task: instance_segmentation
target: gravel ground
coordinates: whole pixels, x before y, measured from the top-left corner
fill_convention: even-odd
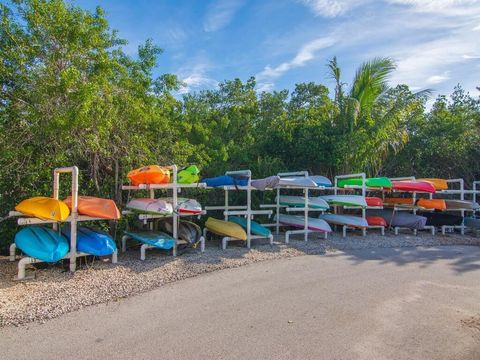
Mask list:
[[[450,234],[433,236],[423,233],[418,236],[404,234],[397,236],[389,234],[382,236],[372,231],[366,238],[350,233],[345,239],[335,233],[326,240],[322,237],[317,239],[313,238],[308,242],[292,239],[287,247],[282,241],[270,246],[258,241],[250,251],[231,242],[226,252],[219,249],[219,243],[215,241],[207,242],[206,252],[202,254],[194,250],[190,250],[175,259],[163,252],[149,250],[145,261],[139,261],[139,249],[131,249],[124,254],[119,254],[119,262],[115,265],[97,260],[80,266],[73,275],[66,271],[67,262],[64,268],[60,265],[37,264],[34,280],[14,281],[17,262],[13,263],[9,262],[7,257],[0,257],[0,327],[25,324],[34,321],[41,322],[90,305],[118,300],[125,297],[147,291],[165,284],[217,270],[237,267],[256,262],[305,255],[320,255],[331,251],[369,248],[388,247],[438,246],[443,245],[480,245],[480,238]]]

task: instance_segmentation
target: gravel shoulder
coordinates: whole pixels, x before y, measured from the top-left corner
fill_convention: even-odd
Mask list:
[[[345,239],[335,233],[326,240],[314,238],[307,242],[293,239],[288,246],[277,240],[273,246],[263,244],[259,240],[250,251],[243,247],[232,245],[225,251],[220,250],[217,242],[208,243],[204,254],[191,250],[178,257],[174,258],[159,251],[148,251],[146,261],[139,261],[139,249],[131,249],[124,254],[119,254],[119,263],[115,265],[98,261],[82,265],[78,271],[73,274],[68,273],[60,265],[39,267],[35,272],[35,279],[19,282],[13,280],[16,273],[16,263],[10,263],[7,257],[0,257],[0,327],[20,325],[35,321],[40,322],[99,303],[114,302],[126,297],[148,291],[169,283],[222,269],[234,268],[257,262],[308,255],[320,255],[337,251],[383,248],[397,248],[423,246],[462,245],[480,245],[480,238],[456,235],[434,236],[423,233],[417,236],[403,234],[398,236],[388,234],[384,237],[370,232],[366,238],[351,234]],[[463,265],[477,267],[477,263]]]

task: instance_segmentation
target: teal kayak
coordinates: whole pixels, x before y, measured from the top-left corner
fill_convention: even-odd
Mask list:
[[[28,226],[19,231],[15,236],[15,244],[19,249],[30,257],[46,262],[52,263],[60,260],[66,256],[69,251],[69,243],[66,237],[57,231],[41,226]]]
[[[365,185],[368,187],[392,188],[392,182],[386,177],[378,177],[374,178],[369,178],[365,179]],[[342,179],[338,180],[337,185],[337,186],[342,188],[346,186],[362,186],[362,179],[360,178],[352,178],[348,179]]]
[[[175,244],[175,239],[169,235],[165,233],[156,231],[155,232],[151,231],[143,231],[139,232],[131,231],[126,231],[125,234],[129,236],[135,240],[151,246],[167,250],[169,250],[173,248]]]
[[[268,237],[271,235],[271,231],[267,228],[254,221],[251,220],[251,233],[255,235]],[[247,219],[242,217],[232,216],[228,218],[228,220],[239,225],[246,230],[247,228]]]

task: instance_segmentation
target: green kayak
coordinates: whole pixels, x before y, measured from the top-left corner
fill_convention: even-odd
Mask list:
[[[369,178],[365,179],[365,183],[367,187],[376,187],[391,188],[392,184],[390,180],[386,177],[379,177],[375,178]],[[361,186],[362,184],[362,179],[360,178],[352,178],[350,179],[340,179],[337,183],[338,187],[353,186]]]

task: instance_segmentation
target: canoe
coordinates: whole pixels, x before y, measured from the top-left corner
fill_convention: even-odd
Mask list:
[[[106,199],[88,196],[78,196],[78,214],[92,217],[105,219],[116,220],[120,219],[120,213],[114,201],[110,199]],[[72,200],[69,195],[64,201],[71,210],[72,204]]]
[[[278,183],[279,186],[296,187],[304,188],[305,187],[314,187],[312,188],[318,187],[316,183],[311,178],[307,177],[291,177],[287,178],[280,178],[279,185]]]
[[[63,221],[67,219],[70,213],[70,211],[68,207],[63,201],[48,197],[34,197],[21,201],[14,209],[19,212],[26,215],[36,217],[44,220],[48,220]]]
[[[448,184],[446,180],[445,179],[433,178],[422,178],[417,180],[421,181],[425,181],[431,183],[435,188],[435,190],[448,190]]]
[[[326,195],[317,197],[326,201],[330,204],[348,206],[355,206],[366,207],[367,205],[365,198],[365,197],[357,195]]]
[[[305,198],[302,196],[291,196],[281,195],[279,198],[279,204],[291,207],[305,207]],[[317,197],[308,197],[308,208],[322,209],[329,210],[329,204],[324,200]]]
[[[189,166],[184,168],[177,172],[177,183],[182,184],[189,184],[196,183],[199,181],[199,177],[200,171],[196,165],[191,165]]]
[[[414,180],[410,181],[392,181],[393,189],[394,191],[417,192],[435,193],[435,188],[433,184],[432,186],[432,183],[424,181],[417,181]]]
[[[365,197],[366,202],[367,206],[372,207],[382,207],[383,205],[383,201],[381,198],[375,197]]]
[[[434,226],[438,227],[446,225],[451,226],[457,226],[462,225],[463,221],[463,217],[462,216],[445,213],[439,212],[431,212],[425,211],[427,212],[417,212],[417,215],[423,216],[427,218],[426,225],[429,226]]]
[[[173,208],[171,204],[161,199],[138,198],[130,200],[126,205],[126,208],[133,211],[145,214],[162,215],[171,215],[173,212]]]
[[[480,229],[480,218],[472,217],[465,217],[464,220],[464,225],[467,227],[475,229]]]
[[[415,205],[422,208],[426,209],[445,210],[446,206],[445,200],[441,199],[425,199],[421,198],[416,200]],[[385,198],[384,203],[390,205],[394,205],[413,206],[414,204],[413,198]]]
[[[445,200],[446,205],[446,209],[449,210],[462,209],[475,210],[480,208],[480,205],[477,203],[472,201],[462,200]]]
[[[267,228],[256,222],[252,220],[251,219],[250,230],[251,234],[261,236],[268,237],[271,235],[271,231]],[[247,219],[243,217],[233,216],[231,216],[227,219],[231,222],[233,222],[239,225],[246,231],[247,229]]]
[[[278,219],[281,224],[295,227],[304,229],[304,216],[294,215],[279,214]],[[308,217],[308,230],[326,232],[332,232],[331,228],[327,222],[321,219]]]
[[[77,227],[77,251],[88,254],[96,256],[105,256],[110,255],[116,251],[117,249],[114,239],[108,234],[102,231],[83,226],[79,226],[81,227]],[[70,237],[71,233],[69,224],[62,227],[62,233],[70,242]]]
[[[390,188],[392,187],[392,182],[386,177],[377,177],[375,178],[366,178],[365,180],[365,184],[367,187]],[[350,178],[348,179],[339,179],[337,182],[337,186],[339,187],[358,186],[362,186],[362,179],[360,178]]]
[[[177,235],[178,239],[185,240],[188,244],[193,245],[197,243],[202,235],[201,228],[196,224],[192,222],[183,220],[179,222]],[[168,219],[159,223],[159,228],[170,234],[173,234],[172,219]]]
[[[316,186],[331,187],[332,187],[332,182],[326,177],[318,175],[313,175],[308,177],[318,185]]]
[[[126,231],[125,234],[135,240],[154,247],[162,249],[169,250],[173,248],[175,244],[175,239],[169,235],[163,232],[155,231],[138,231],[140,232],[132,231]]]
[[[177,206],[175,210],[176,211],[182,214],[198,214],[202,212],[202,208],[199,202],[194,199],[182,198],[177,198]],[[170,204],[174,203],[172,198],[161,198],[158,200],[163,200],[168,203]]]
[[[367,222],[364,218],[357,216],[348,215],[330,214],[323,214],[318,217],[324,220],[331,224],[338,225],[345,225],[350,227],[363,228],[368,226]]]
[[[366,216],[366,219],[369,226],[381,226],[385,227],[387,226],[387,222],[386,221],[383,217],[379,216]]]
[[[170,179],[170,170],[160,166],[156,165],[150,165],[130,171],[127,175],[133,186],[137,186],[141,184],[165,184],[169,183]]]
[[[247,235],[243,228],[239,225],[235,223],[228,221],[220,220],[210,217],[206,221],[205,225],[209,231],[221,236],[233,238],[241,240],[247,240]]]
[[[49,228],[40,226],[28,226],[19,231],[15,236],[15,244],[19,249],[30,257],[46,262],[52,263],[60,260],[66,256],[69,251],[69,242],[62,234]]]
[[[280,178],[279,176],[271,176],[261,179],[257,179],[251,180],[251,186],[263,191],[266,189],[272,189],[276,187],[279,184]]]
[[[248,184],[248,179],[242,178],[235,178],[231,176],[227,175],[223,175],[221,176],[210,178],[206,178],[202,180],[208,187],[234,186],[247,186]]]
[[[395,211],[394,213],[392,209],[371,209],[367,211],[367,216],[379,216],[383,217],[386,221],[388,225],[396,227],[402,227],[420,230],[424,228],[426,224],[427,218],[422,216],[412,214],[405,211]]]

